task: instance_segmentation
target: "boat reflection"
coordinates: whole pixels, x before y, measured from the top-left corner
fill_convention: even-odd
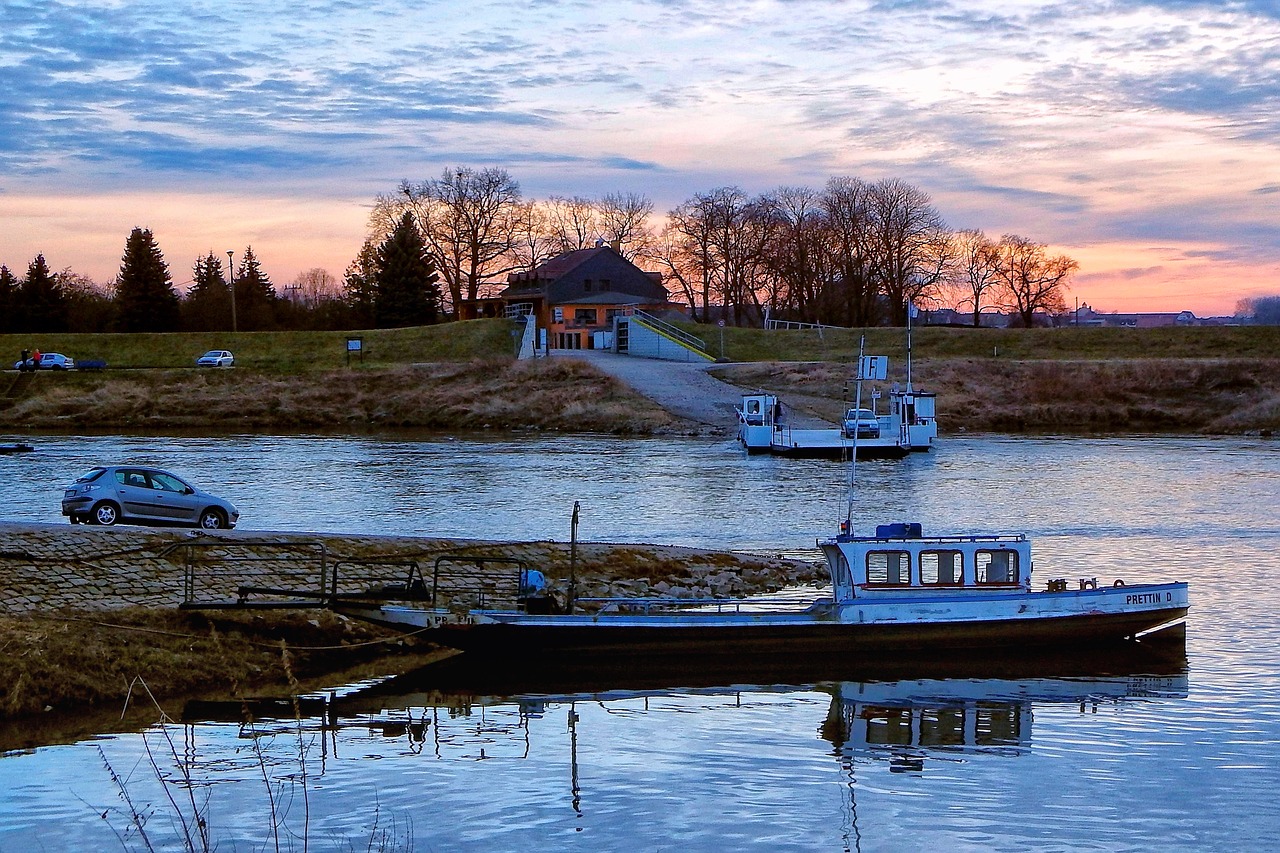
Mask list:
[[[729,670],[619,671],[478,667],[462,655],[412,673],[342,693],[291,701],[192,703],[184,716],[187,722],[215,719],[240,723],[240,737],[257,738],[307,730],[321,735],[322,762],[351,753],[367,755],[381,748],[401,754],[424,754],[442,760],[526,759],[530,754],[532,731],[546,717],[566,720],[574,749],[581,718],[576,708],[586,702],[612,713],[659,713],[678,704],[683,712],[747,704],[766,695],[824,692],[832,697],[825,719],[815,720],[815,729],[844,764],[858,757],[887,765],[891,772],[922,772],[930,756],[946,758],[975,753],[1017,756],[1031,743],[1034,708],[1044,705],[1077,705],[1082,713],[1092,713],[1107,704],[1185,697],[1189,693],[1185,650],[1127,645],[1113,653],[1058,660],[1007,658],[881,666],[841,666],[755,661]]]
[[[1104,706],[1149,699],[1184,698],[1189,694],[1186,670],[1176,672],[1060,678],[921,679],[886,682],[840,682],[832,686],[833,701],[821,732],[843,759],[866,758],[886,763],[891,772],[924,772],[927,757],[951,758],[968,754],[1021,755],[1027,750],[1032,738],[1033,708],[1045,705],[1076,705],[1081,714],[1096,713]]]

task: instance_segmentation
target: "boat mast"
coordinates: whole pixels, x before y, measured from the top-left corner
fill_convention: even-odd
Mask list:
[[[856,367],[855,397],[853,439],[848,475],[846,517],[841,525],[842,533],[853,534],[852,521],[852,514],[854,501],[856,464],[859,430],[859,419],[864,360],[865,334],[860,337],[858,361]]]

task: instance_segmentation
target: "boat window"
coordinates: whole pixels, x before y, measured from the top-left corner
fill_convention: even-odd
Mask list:
[[[920,729],[919,741],[921,746],[965,746],[965,731],[966,715],[964,709],[959,707],[949,707],[947,708],[926,708],[921,712],[919,721]]]
[[[1019,704],[1013,703],[981,702],[977,704],[976,713],[974,743],[979,746],[1016,745],[1022,741],[1022,729]]]
[[[861,712],[866,722],[866,743],[874,745],[884,745],[905,746],[912,744],[913,734],[913,718],[909,709],[894,707],[879,707],[868,706]]]
[[[867,554],[867,585],[906,585],[911,583],[910,572],[910,556],[908,551],[874,551]]]
[[[920,552],[920,571],[921,583],[926,585],[935,584],[955,585],[963,583],[962,562],[962,553],[957,550],[933,550]]]
[[[976,555],[976,566],[977,584],[1001,584],[1016,583],[1018,575],[1017,553],[1009,550],[977,550]]]

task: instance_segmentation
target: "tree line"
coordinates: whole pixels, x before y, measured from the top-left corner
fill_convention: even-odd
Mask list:
[[[976,327],[987,309],[1012,312],[1027,326],[1040,315],[1066,311],[1065,290],[1078,264],[1068,256],[1051,253],[1046,245],[1014,233],[992,239],[979,230],[951,230],[923,190],[895,178],[869,182],[850,177],[832,177],[821,190],[785,186],[753,197],[734,186],[696,194],[667,213],[661,227],[655,227],[653,202],[639,194],[607,194],[597,199],[553,197],[545,201],[526,200],[507,170],[459,167],[426,182],[402,182],[396,191],[376,198],[367,249],[407,215],[416,223],[446,285],[442,298],[451,305],[493,293],[510,272],[525,270],[561,253],[608,241],[637,264],[662,271],[672,296],[688,305],[695,321],[722,317],[738,325],[758,325],[764,317],[845,326],[903,325],[909,304],[962,309]]]
[[[657,223],[652,200],[636,192],[529,200],[506,169],[457,167],[420,183],[408,181],[375,199],[367,238],[340,281],[320,267],[306,270],[278,293],[251,246],[240,253],[238,266],[212,251],[194,261],[189,288],[179,293],[152,231],[138,227],[128,236],[118,275],[104,286],[71,271],[52,272],[42,254],[33,259],[22,278],[0,265],[0,328],[8,332],[344,329],[432,324],[450,318],[461,303],[499,292],[509,273],[527,270],[564,252],[607,243],[645,269],[661,271],[674,300],[686,302],[694,320],[724,319],[738,325],[758,325],[764,317],[837,326],[903,325],[909,305],[958,308],[977,326],[984,310],[1012,311],[1028,326],[1041,314],[1066,311],[1064,292],[1077,262],[1016,233],[992,238],[977,230],[951,230],[923,190],[895,178],[871,182],[851,177],[833,177],[821,188],[783,187],[753,196],[734,186],[691,195]]]

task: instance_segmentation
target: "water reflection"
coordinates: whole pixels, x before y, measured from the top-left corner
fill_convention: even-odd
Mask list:
[[[806,844],[841,839],[853,850],[878,818],[857,804],[860,796],[875,803],[888,776],[942,774],[953,785],[971,773],[982,787],[1011,771],[986,765],[1077,746],[1061,725],[1035,726],[1039,714],[1122,715],[1144,703],[1165,714],[1189,694],[1185,657],[1176,649],[1128,649],[1081,660],[991,659],[949,669],[818,665],[795,667],[773,666],[679,672],[519,671],[446,664],[340,694],[311,697],[296,709],[289,703],[192,705],[181,735],[171,780],[233,795],[265,774],[282,794],[296,801],[304,782],[316,815],[339,799],[349,809],[369,813],[380,803],[405,804],[428,796],[442,825],[484,825],[484,839],[501,847],[549,835],[507,827],[498,815],[513,814],[532,827],[623,827],[636,818],[631,811],[675,798],[721,802],[721,791],[707,792],[702,775],[717,779],[712,788],[735,792],[753,836],[766,831],[759,809],[791,785],[810,789],[807,796],[844,802],[842,826],[810,826]],[[770,818],[791,828],[812,817],[812,806]],[[725,815],[707,816],[720,830],[681,828],[695,834],[725,831]],[[430,843],[448,846],[459,831],[443,829]],[[700,835],[693,847],[708,848],[710,839]],[[645,828],[649,841],[662,824]],[[875,826],[881,837],[894,827]]]
[[[886,763],[891,772],[924,772],[927,757],[952,760],[957,755],[975,754],[1022,755],[1032,741],[1033,706],[1041,704],[1075,705],[1081,713],[1097,713],[1102,706],[1146,699],[1187,698],[1189,682],[1185,671],[1161,673],[1147,672],[1126,676],[1020,679],[923,679],[888,682],[838,682],[832,686],[833,701],[822,731],[841,757],[851,761],[859,757]]]

